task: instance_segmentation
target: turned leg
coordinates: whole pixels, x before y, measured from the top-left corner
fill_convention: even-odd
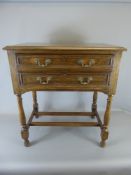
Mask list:
[[[93,113],[96,113],[97,109],[97,95],[98,97],[97,91],[94,91],[93,96],[92,110]],[[94,118],[94,116],[91,117]]]
[[[38,118],[37,111],[38,113],[38,109],[37,96],[36,91],[32,91],[33,103],[33,109],[36,114],[35,115],[36,118]]]
[[[21,94],[17,94],[18,107],[19,111],[19,115],[21,126],[22,124],[21,136],[24,140],[24,144],[25,146],[29,146],[29,139],[28,141],[29,135],[28,126],[26,124],[26,119],[23,107],[22,99]]]
[[[101,139],[100,146],[103,147],[105,146],[106,142],[106,141],[108,138],[109,133],[108,128],[110,119],[110,115],[111,107],[112,99],[113,95],[108,95],[107,103],[106,108],[106,110],[104,116],[104,122],[103,126],[101,130]]]

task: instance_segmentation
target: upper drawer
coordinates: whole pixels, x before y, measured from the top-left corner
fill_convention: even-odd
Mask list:
[[[67,67],[70,66],[85,67],[104,66],[108,66],[112,65],[112,55],[32,55],[20,54],[18,55],[17,56],[17,62],[19,65],[23,65],[33,67],[31,66],[36,67],[36,66],[40,68],[46,67],[50,67],[51,68],[63,66]]]

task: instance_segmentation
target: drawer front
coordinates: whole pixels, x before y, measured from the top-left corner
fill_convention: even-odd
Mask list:
[[[17,55],[17,61],[18,65],[28,66],[32,67],[36,67],[44,69],[49,67],[50,68],[58,67],[63,66],[67,67],[68,66],[76,66],[79,68],[86,68],[98,66],[108,66],[112,65],[112,55]]]
[[[84,87],[88,87],[88,86],[92,87],[96,86],[101,87],[110,85],[109,84],[109,74],[75,74],[71,75],[67,74],[66,75],[62,74],[55,74],[57,75],[51,74],[46,75],[40,74],[29,74],[23,73],[25,74],[19,74],[20,85],[23,86],[41,86],[45,87],[56,86],[64,87],[66,86],[70,86],[75,87],[73,86]]]

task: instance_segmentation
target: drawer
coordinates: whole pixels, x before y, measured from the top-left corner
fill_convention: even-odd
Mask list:
[[[59,86],[63,87],[68,86],[80,86],[78,87],[86,86],[84,87],[91,86],[108,86],[109,82],[109,74],[45,74],[36,74],[22,73],[24,74],[19,74],[20,85],[23,86],[32,86],[30,87],[37,86],[41,86],[45,87],[46,86]]]
[[[111,66],[112,64],[112,55],[25,55],[25,54],[23,55],[19,54],[21,55],[17,55],[17,61],[18,65],[28,66],[32,67],[43,68],[41,69],[45,68],[43,69],[50,67],[48,68],[61,67],[61,66],[73,68],[74,66],[80,68],[85,68],[105,66]]]

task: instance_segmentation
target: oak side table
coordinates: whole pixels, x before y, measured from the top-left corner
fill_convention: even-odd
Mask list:
[[[108,45],[102,45],[98,44],[94,45],[89,44],[85,45],[75,45],[71,46],[55,45],[49,45],[37,44],[22,44],[7,46],[3,49],[7,50],[8,54],[10,68],[14,93],[17,96],[20,122],[22,126],[21,135],[24,140],[24,145],[29,147],[29,127],[32,126],[79,126],[100,127],[101,131],[101,139],[100,146],[104,147],[109,134],[108,128],[109,124],[112,98],[116,91],[117,82],[121,57],[123,51],[126,51],[126,48],[116,46]],[[91,112],[40,112],[38,109],[37,95],[37,91],[87,91],[93,92],[93,97],[92,108]],[[49,116],[51,115],[56,116],[90,116],[97,119],[96,122],[33,122],[34,117],[44,116]],[[28,121],[26,119],[23,107],[22,98],[22,93],[32,91],[33,101],[33,110]],[[102,92],[108,96],[107,101],[103,122],[100,118],[97,109],[97,96],[98,92]]]

